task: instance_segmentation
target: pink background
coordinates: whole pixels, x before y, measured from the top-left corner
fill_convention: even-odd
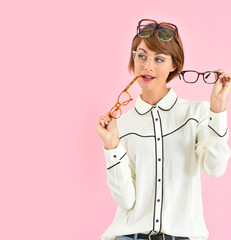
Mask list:
[[[114,218],[116,206],[106,182],[106,167],[103,151],[103,144],[96,131],[95,125],[99,116],[105,114],[115,103],[118,95],[133,78],[128,72],[127,68],[132,38],[136,33],[137,22],[143,18],[172,22],[178,26],[185,50],[185,63],[184,70],[189,69],[204,71],[221,68],[230,73],[230,40],[231,36],[230,25],[230,1],[188,1],[139,1],[129,0],[111,1],[105,0],[95,1],[47,0],[25,1],[8,0],[0,2],[0,154],[0,240],[50,240],[99,239]],[[205,220],[210,233],[209,240],[230,240],[231,204],[231,166],[229,162],[225,175],[219,178],[212,178],[202,173],[202,184]],[[204,84],[201,77],[197,84],[188,85],[176,78],[168,85],[174,88],[179,97],[194,100],[209,100],[212,87]],[[134,84],[130,92],[135,99],[140,92],[138,84]],[[229,128],[231,128],[230,110],[231,100],[227,103]],[[135,100],[128,105],[129,110],[134,106]]]

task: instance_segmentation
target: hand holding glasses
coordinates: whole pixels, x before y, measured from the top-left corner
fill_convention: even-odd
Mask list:
[[[186,70],[178,73],[180,79],[181,81],[181,74],[183,78],[183,80],[187,83],[194,83],[198,81],[200,75],[204,76],[203,77],[204,82],[208,84],[212,84],[216,83],[218,79],[221,74],[220,72],[213,71],[199,72],[192,70]]]

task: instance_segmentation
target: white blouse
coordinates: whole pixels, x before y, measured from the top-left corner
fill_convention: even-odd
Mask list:
[[[109,150],[104,149],[107,171],[107,184],[118,207],[113,221],[101,237],[102,240],[114,240],[116,236],[137,233],[148,233],[152,230],[157,233],[162,232],[169,235],[187,237],[191,240],[206,240],[209,234],[204,220],[202,203],[200,169],[208,175],[214,177],[219,177],[225,173],[230,155],[230,149],[228,145],[229,130],[227,126],[227,110],[220,113],[215,113],[210,110],[210,103],[206,101],[191,101],[179,98],[173,89],[169,88],[168,92],[155,106],[145,103],[139,94],[134,108],[133,108],[116,120],[119,133],[120,142],[117,148]]]

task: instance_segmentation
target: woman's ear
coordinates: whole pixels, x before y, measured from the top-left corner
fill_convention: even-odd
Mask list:
[[[177,67],[174,62],[172,65],[172,68],[170,72],[174,72],[177,68]]]

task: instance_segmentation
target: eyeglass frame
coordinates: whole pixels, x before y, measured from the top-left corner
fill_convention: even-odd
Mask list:
[[[133,61],[140,65],[145,65],[148,61],[150,58],[151,58],[154,65],[155,67],[154,58],[157,56],[153,57],[151,57],[147,54],[145,53],[143,54],[147,55],[148,58],[144,64],[137,63],[134,58],[135,58],[134,55],[139,51],[134,50],[132,51],[133,53]],[[170,56],[167,56],[167,55],[160,53],[169,59],[173,57]],[[156,67],[158,68],[157,65]]]
[[[183,79],[186,83],[190,83],[192,84],[197,82],[199,78],[200,75],[204,76],[203,77],[203,81],[207,84],[214,84],[218,81],[219,77],[221,74],[221,73],[216,71],[212,71],[198,72],[194,70],[186,70],[178,72],[178,75],[181,81],[181,79],[180,75],[182,75]],[[187,82],[184,78],[184,74],[187,72],[194,72],[198,74],[197,77],[197,79],[193,82]],[[217,78],[214,83],[210,83],[206,82],[204,75],[205,73],[209,73],[208,72],[212,73],[216,73],[217,74]]]
[[[133,100],[133,99],[130,94],[129,94],[127,90],[128,90],[137,79],[138,78],[143,76],[140,75],[138,76],[136,76],[127,86],[120,94],[117,99],[117,103],[112,107],[109,113],[109,116],[115,119],[118,119],[122,114],[121,106],[125,106],[126,105],[131,101]],[[121,103],[119,101],[120,96],[124,93],[127,93],[129,95],[129,99]],[[118,117],[114,117],[112,116],[113,112],[114,112],[118,111],[119,109],[120,113]]]
[[[150,37],[153,33],[155,31],[159,32],[158,31],[162,29],[155,29],[161,25],[166,25],[164,24],[172,26],[175,28],[175,31],[172,32],[175,33],[176,33],[177,37],[179,37],[178,30],[177,26],[171,23],[165,22],[158,23],[154,20],[150,19],[142,19],[138,22],[137,31],[137,35],[138,35],[143,38],[145,38]],[[140,25],[140,23],[143,21],[150,21],[155,23],[156,24],[151,31],[150,35],[148,36],[143,36],[139,35],[139,31],[138,30],[140,26],[148,26],[149,24],[144,25]],[[172,38],[168,40],[164,40],[160,39],[162,41],[170,41]],[[167,29],[171,31],[173,30]],[[174,33],[172,36],[173,38]]]

